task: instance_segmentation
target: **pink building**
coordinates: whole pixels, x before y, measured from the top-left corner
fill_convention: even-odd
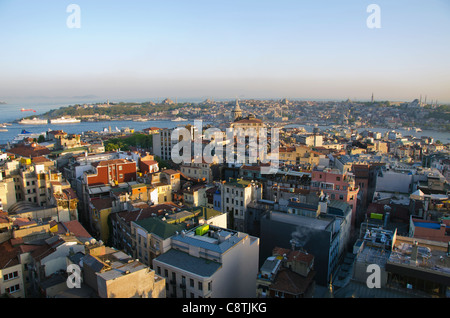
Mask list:
[[[354,175],[347,173],[341,173],[339,170],[325,169],[321,171],[317,170],[312,171],[311,176],[311,190],[316,191],[321,191],[325,194],[328,194],[329,200],[336,200],[346,202],[351,206],[352,212],[352,229],[355,225],[356,216],[357,196],[359,189],[355,183]]]

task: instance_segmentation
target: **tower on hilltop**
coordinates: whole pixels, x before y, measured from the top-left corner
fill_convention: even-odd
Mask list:
[[[232,112],[232,116],[234,121],[236,121],[242,118],[242,111],[239,105],[239,103],[237,99],[236,100],[235,107],[233,111]]]

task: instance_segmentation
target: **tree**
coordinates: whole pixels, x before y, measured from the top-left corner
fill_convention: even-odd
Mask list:
[[[45,142],[45,137],[42,135],[40,135],[37,140],[38,144],[39,143]]]

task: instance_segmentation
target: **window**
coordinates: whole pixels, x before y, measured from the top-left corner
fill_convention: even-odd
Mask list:
[[[212,282],[210,282],[212,281],[208,282],[208,291],[211,291],[212,286]]]
[[[194,280],[192,279],[190,279],[190,287],[194,287]]]
[[[4,281],[7,281],[18,277],[18,273],[16,270],[15,272],[4,275]]]
[[[168,271],[166,268],[164,271],[164,276],[167,277],[168,277]]]
[[[121,171],[122,171],[123,167],[121,166],[120,165],[118,170]]]
[[[201,292],[203,289],[203,283],[199,281],[198,284],[198,288]]]
[[[340,177],[336,177],[336,181],[340,181]]]
[[[339,199],[342,200],[344,200],[344,196],[343,195],[339,195]]]
[[[12,293],[16,292],[20,290],[20,285],[18,284],[16,285],[15,285],[5,289],[6,292],[8,293]]]

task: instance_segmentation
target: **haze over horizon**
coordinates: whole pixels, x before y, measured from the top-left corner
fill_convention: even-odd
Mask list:
[[[0,0],[0,38],[3,48],[0,52],[0,99],[9,103],[29,101],[43,102],[68,99],[125,100],[175,98],[181,99],[200,98],[224,99],[273,98],[332,100],[369,100],[373,92],[375,100],[411,101],[421,96],[442,103],[450,103],[450,58],[450,2],[443,0],[419,1],[351,1],[267,1],[245,0],[211,1],[201,0],[141,1],[133,0],[125,2],[99,0],[95,1],[24,1]],[[370,14],[365,10],[373,2],[381,7],[381,29],[370,29],[365,22]],[[81,8],[81,29],[70,29],[65,22],[70,14],[65,10],[73,2]]]

